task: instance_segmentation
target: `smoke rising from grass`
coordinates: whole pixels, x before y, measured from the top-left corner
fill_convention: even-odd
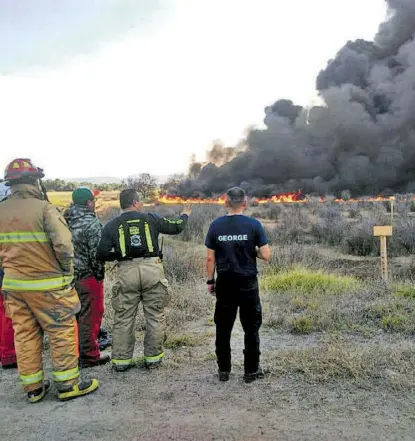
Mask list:
[[[374,42],[359,40],[347,43],[317,76],[316,87],[323,104],[309,108],[297,106],[289,100],[280,100],[265,109],[265,129],[250,130],[244,142],[234,149],[217,144],[207,155],[209,164],[202,168],[199,174],[182,182],[176,192],[184,196],[210,195],[221,192],[234,185],[241,185],[254,196],[264,196],[279,192],[302,190],[306,193],[325,194],[332,193],[337,194],[346,189],[353,195],[370,194],[385,194],[415,191],[415,2],[411,0],[388,0],[389,10],[387,20],[381,24]]]

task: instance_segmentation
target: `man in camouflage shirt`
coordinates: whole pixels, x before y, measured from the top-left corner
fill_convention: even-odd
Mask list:
[[[104,311],[104,288],[103,283],[105,272],[104,264],[96,259],[96,252],[101,236],[102,227],[95,213],[95,199],[100,191],[92,191],[87,187],[79,187],[72,195],[73,204],[66,211],[64,216],[72,233],[72,239],[75,253],[74,264],[75,286],[81,302],[81,309],[79,316],[80,362],[81,367],[90,367],[104,364],[110,361],[110,356],[100,356],[98,337]]]

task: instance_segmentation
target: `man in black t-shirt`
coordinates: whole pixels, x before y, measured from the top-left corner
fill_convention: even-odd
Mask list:
[[[260,354],[260,345],[259,330],[262,323],[262,312],[257,279],[257,257],[269,263],[271,253],[264,230],[260,222],[254,219],[243,215],[247,205],[247,199],[244,191],[238,187],[234,187],[227,192],[225,205],[228,210],[228,215],[218,218],[211,224],[206,238],[207,256],[208,288],[209,292],[216,295],[215,323],[216,327],[216,351],[220,381],[228,381],[231,368],[231,349],[230,344],[231,334],[239,306],[241,323],[245,334],[244,367],[245,372],[244,379],[247,384],[259,378],[263,378],[264,374],[259,364]],[[215,269],[217,273],[217,280],[214,279]]]

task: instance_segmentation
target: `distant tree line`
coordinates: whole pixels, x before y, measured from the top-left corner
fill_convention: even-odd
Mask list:
[[[127,178],[120,183],[105,183],[97,184],[82,182],[68,182],[62,179],[46,180],[43,181],[47,191],[55,191],[59,192],[68,191],[72,191],[81,186],[85,186],[102,191],[120,191],[126,188],[133,188],[138,191],[144,200],[150,200],[156,198],[159,193],[167,194],[177,187],[186,176],[177,174],[170,176],[163,184],[159,185],[155,176],[147,173],[142,173],[136,176]]]
[[[123,184],[111,183],[107,183],[95,184],[84,182],[68,182],[61,179],[55,179],[53,180],[49,179],[43,181],[47,191],[73,191],[77,188],[81,186],[86,186],[103,191],[115,191],[123,189]]]

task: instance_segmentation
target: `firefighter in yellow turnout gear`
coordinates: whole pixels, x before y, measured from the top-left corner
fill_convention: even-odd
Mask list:
[[[16,159],[10,163],[5,172],[5,181],[11,188],[11,197],[3,203],[0,209],[0,260],[4,271],[3,288],[6,312],[13,322],[19,376],[28,397],[28,402],[34,403],[42,400],[50,387],[50,381],[44,379],[42,360],[43,331],[49,335],[53,373],[53,379],[57,387],[59,399],[65,400],[85,395],[97,389],[98,380],[81,381],[78,365],[78,330],[75,316],[80,308],[79,298],[72,286],[73,276],[73,249],[70,232],[62,216],[47,200],[46,193],[42,190],[40,179],[44,176],[43,170],[35,167],[29,159]]]
[[[120,193],[120,204],[124,212],[117,218],[111,221],[104,227],[97,254],[98,259],[105,261],[118,260],[118,277],[113,289],[112,303],[114,311],[114,317],[112,355],[113,368],[117,371],[125,371],[134,365],[133,356],[135,342],[134,327],[139,304],[142,302],[146,323],[146,329],[144,341],[144,356],[147,367],[151,369],[160,364],[164,356],[163,347],[165,331],[165,323],[164,310],[169,301],[168,282],[165,276],[158,241],[159,233],[170,234],[178,234],[185,228],[190,212],[190,207],[186,207],[179,219],[168,219],[153,213],[141,213],[142,204],[136,191],[128,188]]]

